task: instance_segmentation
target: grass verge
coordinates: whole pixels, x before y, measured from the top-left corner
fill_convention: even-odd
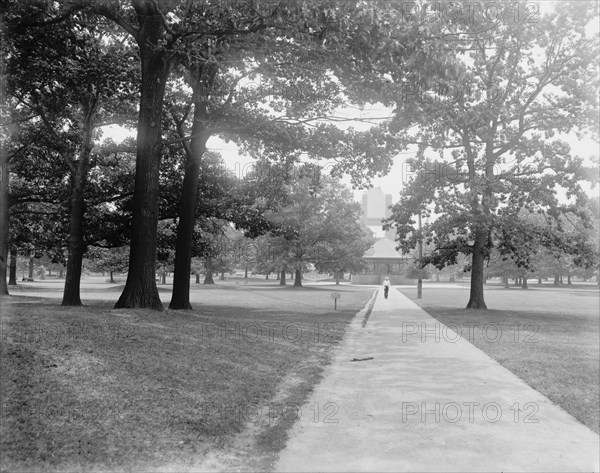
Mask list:
[[[438,284],[423,288],[423,299],[417,301],[415,289],[398,289],[428,312],[433,317],[442,323],[460,327],[462,335],[483,351],[568,412],[595,432],[600,432],[600,361],[598,356],[600,339],[599,314],[599,293],[597,287],[589,286],[574,288],[535,287],[528,290],[513,288],[507,289],[497,286],[486,286],[485,297],[488,310],[480,311],[464,309],[468,300],[468,289],[445,287]],[[473,327],[469,333],[469,324]]]
[[[294,421],[294,407],[301,405],[320,377],[323,368],[330,360],[333,347],[340,341],[348,323],[367,301],[373,290],[345,286],[305,288],[231,286],[195,287],[193,297],[195,312],[128,310],[112,310],[112,303],[101,290],[94,305],[81,308],[61,308],[57,299],[27,296],[27,292],[41,291],[33,285],[18,290],[19,295],[3,298],[1,306],[1,459],[2,467],[10,471],[110,471],[154,470],[187,471],[209,468],[237,470],[268,469],[285,443],[287,429]],[[334,312],[330,293],[342,292],[342,302]],[[107,289],[114,299],[120,291]]]

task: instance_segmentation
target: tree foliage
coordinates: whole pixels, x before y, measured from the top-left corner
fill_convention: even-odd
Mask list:
[[[593,6],[584,2],[573,2],[561,6],[560,11],[540,16],[538,23],[524,25],[505,20],[494,23],[486,35],[476,31],[483,26],[476,22],[462,26],[463,39],[445,45],[458,58],[453,68],[448,68],[437,76],[435,87],[413,89],[412,94],[399,102],[393,123],[402,139],[420,146],[417,156],[411,163],[414,176],[403,191],[391,219],[398,231],[400,245],[403,249],[414,248],[417,240],[413,218],[420,213],[427,217],[424,233],[437,249],[425,262],[441,267],[455,263],[458,253],[472,256],[471,296],[467,308],[486,308],[483,296],[483,266],[494,245],[514,258],[518,265],[527,266],[537,245],[558,246],[571,253],[581,245],[567,237],[562,215],[575,214],[585,226],[590,224],[586,209],[587,196],[580,183],[591,175],[582,158],[573,154],[563,136],[571,131],[581,136],[596,125],[597,99],[594,92],[597,76],[598,37],[586,35],[586,25],[593,12]],[[539,215],[542,219],[530,220],[528,215]],[[434,152],[440,157],[435,159],[426,150]]]
[[[317,169],[312,166],[300,167],[307,175],[288,184],[289,201],[275,211],[269,213],[274,229],[266,243],[273,264],[267,267],[272,270],[293,270],[297,273],[295,285],[301,285],[299,277],[310,265],[321,271],[335,273],[358,270],[361,264],[360,259],[368,246],[365,232],[359,222],[360,206],[353,201],[350,191],[334,180],[321,179]]]

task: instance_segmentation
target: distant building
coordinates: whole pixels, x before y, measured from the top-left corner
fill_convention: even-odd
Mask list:
[[[407,285],[414,284],[415,281],[407,278],[406,275],[408,268],[412,261],[412,255],[403,255],[397,251],[395,242],[386,237],[384,237],[375,242],[364,254],[363,258],[367,265],[366,269],[357,274],[353,274],[351,280],[352,284],[374,284],[378,285],[382,284],[386,276],[390,278],[391,284],[396,285]]]
[[[403,255],[396,250],[395,235],[395,230],[391,229],[386,231],[383,230],[382,220],[391,216],[392,196],[383,192],[380,188],[373,188],[364,193],[362,199],[362,224],[372,231],[376,239],[375,244],[364,253],[363,259],[366,263],[366,269],[357,274],[352,275],[352,284],[382,284],[386,276],[390,278],[392,284],[414,284],[414,280],[408,280],[405,276],[413,256]]]
[[[381,237],[384,232],[382,226],[382,220],[391,216],[392,194],[386,194],[379,188],[372,188],[363,194],[362,199],[362,224],[369,228],[374,232],[376,236]],[[394,230],[389,230],[384,233],[387,238],[394,240],[395,234]]]

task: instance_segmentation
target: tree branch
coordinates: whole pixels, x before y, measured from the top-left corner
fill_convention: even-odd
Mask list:
[[[50,25],[56,24],[64,21],[68,18],[74,13],[83,10],[88,6],[81,4],[73,5],[63,12],[54,17],[47,20],[39,21],[27,22],[23,22],[18,24],[13,27],[14,31],[19,32],[23,30],[28,28],[49,26]]]
[[[135,26],[128,22],[120,15],[115,11],[104,5],[98,4],[91,2],[91,12],[95,13],[108,19],[114,22],[120,26],[137,41],[139,38],[139,30]]]

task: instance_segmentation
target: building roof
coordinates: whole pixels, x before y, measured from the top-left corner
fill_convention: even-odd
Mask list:
[[[402,259],[402,255],[396,250],[396,246],[395,242],[387,238],[382,238],[373,245],[364,253],[363,257],[369,259]]]

